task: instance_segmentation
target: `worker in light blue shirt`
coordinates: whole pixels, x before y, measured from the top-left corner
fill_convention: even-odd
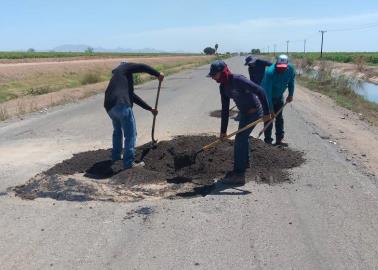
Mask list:
[[[270,109],[276,113],[284,106],[284,93],[288,88],[288,95],[285,102],[289,103],[293,101],[294,88],[295,82],[295,70],[292,64],[289,64],[288,57],[287,55],[280,55],[277,59],[275,64],[270,66],[266,71],[261,85],[265,91],[268,101]],[[287,146],[287,143],[283,142],[284,136],[284,121],[282,111],[275,117],[276,140],[275,144],[278,145]],[[264,131],[264,141],[269,144],[273,143],[272,135],[272,131],[273,125],[271,125]]]

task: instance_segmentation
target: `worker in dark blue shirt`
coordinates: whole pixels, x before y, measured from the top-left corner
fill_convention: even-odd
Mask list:
[[[245,65],[248,66],[248,71],[250,76],[250,80],[259,85],[261,85],[262,80],[264,77],[266,67],[268,67],[272,65],[273,64],[269,61],[255,57],[250,55],[251,56],[246,57],[245,61]]]
[[[251,81],[261,86],[261,82],[264,76],[266,67],[268,67],[273,64],[267,60],[261,59],[250,55],[246,57],[245,61],[245,65],[248,66],[248,70],[250,78]],[[233,119],[236,121],[240,121],[240,111],[237,116]]]
[[[221,120],[221,125],[220,138],[223,139],[227,136],[227,131],[229,112],[230,99],[232,98],[240,112],[241,116],[239,124],[239,129],[263,117],[264,122],[271,120],[269,105],[264,90],[258,85],[249,80],[243,76],[231,73],[224,61],[220,60],[216,60],[211,65],[208,77],[210,77],[220,84],[220,91],[222,107]],[[253,127],[236,135],[234,147],[234,169],[225,176],[222,180],[223,184],[238,185],[245,185],[245,171],[249,165],[249,136],[253,129]]]

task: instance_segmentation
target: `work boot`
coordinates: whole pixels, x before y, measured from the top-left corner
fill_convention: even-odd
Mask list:
[[[285,142],[283,138],[281,139],[276,139],[276,141],[275,145],[277,146],[288,147],[288,143]]]
[[[273,139],[269,138],[265,138],[264,141],[266,144],[270,144],[271,146]]]
[[[125,169],[140,168],[144,167],[145,165],[146,164],[142,161],[138,162],[132,162],[131,166],[130,167],[126,167]]]
[[[223,177],[220,181],[222,184],[236,186],[241,186],[245,185],[245,174],[243,173],[237,173],[232,171],[232,172],[227,173],[224,178]]]

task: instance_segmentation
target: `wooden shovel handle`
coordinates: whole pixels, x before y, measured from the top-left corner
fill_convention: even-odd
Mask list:
[[[158,141],[154,138],[155,125],[156,121],[156,115],[153,116],[153,121],[151,134],[152,142],[154,143]],[[162,81],[159,81],[158,89],[155,103],[155,108],[153,109],[157,110],[158,104],[158,103],[160,92]]]
[[[289,102],[285,102],[283,106],[276,112],[278,113],[275,113],[273,118],[269,121],[259,133],[257,138],[261,138],[260,137],[273,122],[277,115],[281,113],[284,108],[288,103]]]
[[[256,125],[261,122],[263,122],[263,119],[261,118],[257,120],[236,131],[232,133],[227,135],[223,140],[219,139],[209,144],[204,146],[200,151],[205,151],[214,146],[222,142],[226,139],[228,139],[235,135],[248,129]]]
[[[229,109],[230,113],[235,107],[236,109],[236,105],[235,105]]]

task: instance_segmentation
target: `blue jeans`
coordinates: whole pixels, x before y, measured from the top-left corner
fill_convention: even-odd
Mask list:
[[[281,112],[281,113],[276,116],[275,120],[276,140],[277,141],[281,141],[284,137],[284,121],[282,111]],[[275,113],[281,109],[284,104],[284,102],[283,98],[284,97],[275,99],[277,98],[272,99],[272,103],[273,109]],[[266,130],[264,133],[264,141],[267,143],[272,143],[273,139],[272,140],[272,136],[273,122]]]
[[[108,113],[108,114],[112,120],[113,128],[113,135],[112,140],[113,144],[112,153],[112,160],[117,160],[121,159],[122,146],[122,140],[124,136],[124,145],[123,162],[124,168],[130,168],[135,158],[135,154],[136,136],[137,136],[135,120],[133,112],[131,107],[126,105],[115,105]]]
[[[249,136],[253,130],[254,126],[242,132],[237,134],[235,138],[234,149],[234,172],[239,173],[244,173],[246,169],[249,162]],[[262,117],[262,113],[263,112],[259,111],[248,115],[242,113],[240,114],[239,129],[240,129]]]

